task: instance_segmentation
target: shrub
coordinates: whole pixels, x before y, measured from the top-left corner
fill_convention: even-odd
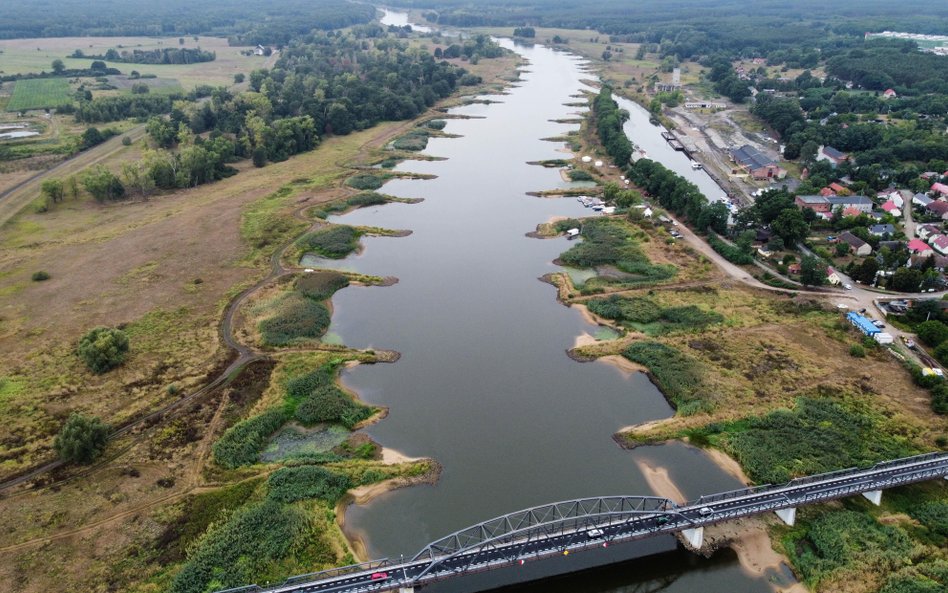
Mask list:
[[[425,149],[427,145],[429,136],[428,132],[423,129],[416,129],[400,137],[393,142],[393,147],[398,150],[415,151],[421,151]]]
[[[54,441],[54,449],[61,460],[72,463],[90,463],[104,451],[111,428],[97,417],[88,417],[74,412],[68,419]]]
[[[676,271],[674,266],[652,264],[641,250],[634,238],[632,229],[622,222],[614,219],[603,218],[587,220],[583,224],[581,233],[583,241],[562,254],[559,259],[565,265],[585,268],[612,265],[630,275],[639,277],[623,281],[637,283],[654,282],[667,279],[675,275]]]
[[[375,190],[380,188],[384,183],[385,179],[379,176],[368,174],[360,174],[347,179],[346,184],[356,189],[363,190]]]
[[[657,386],[680,414],[685,415],[710,409],[712,403],[706,399],[705,387],[702,378],[703,371],[699,362],[674,348],[657,342],[635,342],[623,352],[623,356],[632,361],[646,366]]]
[[[728,244],[712,235],[708,235],[707,240],[708,244],[718,253],[730,262],[739,265],[745,265],[752,264],[754,260],[752,255],[742,250],[737,246]]]
[[[332,384],[332,377],[329,372],[322,369],[318,369],[309,373],[289,379],[286,384],[286,390],[289,397],[294,400],[299,400],[308,396],[316,390],[321,387]]]
[[[331,321],[329,311],[323,304],[297,293],[288,293],[280,298],[278,312],[273,316],[259,322],[258,326],[264,345],[275,346],[284,346],[299,340],[318,338],[324,334],[328,328]]]
[[[853,344],[850,348],[849,352],[851,356],[858,358],[864,358],[866,355],[865,349],[862,345],[858,344]]]
[[[585,171],[581,170],[573,169],[567,173],[571,181],[594,181],[594,177],[589,173]]]
[[[114,328],[98,327],[85,334],[80,340],[78,346],[78,355],[90,370],[97,374],[101,374],[121,364],[125,360],[129,347],[129,341],[125,332]]]
[[[815,474],[855,466],[867,466],[883,460],[907,456],[915,453],[915,449],[902,437],[892,436],[884,428],[885,419],[867,410],[826,398],[805,397],[799,399],[793,410],[777,410],[761,417],[750,419],[728,433],[726,445],[753,479],[759,483],[781,483],[798,476]]]
[[[341,498],[351,485],[348,477],[316,466],[302,466],[282,468],[273,473],[268,480],[269,497],[280,502],[287,503],[305,499],[318,498],[332,504]]]
[[[328,299],[337,291],[348,286],[349,282],[348,278],[344,275],[340,273],[331,271],[318,271],[305,274],[297,279],[295,285],[295,289],[304,296],[308,298],[320,301]]]
[[[932,348],[936,348],[944,342],[948,340],[948,325],[936,320],[930,320],[919,324],[916,329],[919,339]]]
[[[425,125],[429,128],[435,130],[443,130],[446,126],[446,120],[441,119],[429,120]]]
[[[127,136],[123,136],[121,142],[123,146],[131,146],[132,142],[131,138]]]
[[[353,206],[359,208],[384,204],[388,202],[388,200],[384,195],[374,192],[362,192],[348,199],[346,202],[349,206]]]
[[[297,554],[309,557],[317,564],[327,564],[335,560],[334,554],[313,531],[313,519],[303,510],[271,500],[238,508],[224,524],[211,527],[192,550],[186,563],[172,581],[170,588],[171,593],[199,593],[243,585],[269,573],[279,562]]]
[[[304,425],[311,425],[319,423],[339,423],[350,429],[373,413],[373,409],[354,402],[341,390],[335,384],[329,384],[317,388],[296,407],[295,418]]]
[[[213,452],[215,460],[219,465],[229,469],[256,463],[260,454],[269,437],[289,419],[287,413],[281,408],[273,408],[259,415],[236,424],[227,430],[213,446]]]
[[[39,282],[47,280],[51,278],[50,274],[44,271],[38,271],[33,273],[31,277],[32,281]]]
[[[301,249],[313,251],[325,257],[336,259],[341,259],[357,249],[360,234],[355,228],[344,225],[332,225],[307,234],[302,237],[296,242]]]

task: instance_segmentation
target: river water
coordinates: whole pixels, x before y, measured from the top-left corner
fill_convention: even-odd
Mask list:
[[[524,235],[553,216],[585,216],[593,214],[575,200],[528,197],[524,192],[568,186],[555,170],[525,164],[531,161],[564,157],[559,143],[541,141],[577,127],[549,121],[574,115],[578,108],[565,106],[585,86],[581,59],[540,46],[520,47],[504,42],[531,63],[509,95],[487,96],[497,103],[468,105],[450,111],[473,119],[449,119],[445,131],[462,138],[433,138],[425,152],[447,160],[404,162],[397,170],[437,175],[433,180],[391,180],[380,192],[425,200],[416,204],[387,204],[332,218],[333,222],[413,230],[407,238],[363,238],[364,251],[336,265],[363,273],[400,278],[394,287],[349,287],[335,294],[331,333],[351,347],[396,349],[403,355],[395,365],[359,366],[344,373],[343,382],[371,404],[389,407],[388,417],[365,431],[380,444],[411,456],[436,458],[444,467],[438,484],[392,491],[364,506],[349,507],[346,529],[364,539],[371,557],[409,556],[429,542],[461,528],[518,509],[577,497],[620,494],[652,494],[635,460],[666,468],[687,498],[740,487],[739,482],[713,465],[701,451],[680,444],[623,451],[611,438],[623,426],[669,416],[673,411],[644,375],[622,371],[603,362],[577,363],[565,355],[580,334],[596,332],[577,311],[557,303],[554,289],[537,278],[558,269],[551,262],[571,245],[564,239],[533,240]],[[584,580],[583,591],[620,591],[615,578],[625,585],[660,583],[670,592],[692,591],[699,580],[705,591],[770,592],[767,583],[745,576],[732,556],[701,563],[681,552],[646,560],[642,570],[618,568]],[[562,580],[564,590],[576,590],[576,585]]]

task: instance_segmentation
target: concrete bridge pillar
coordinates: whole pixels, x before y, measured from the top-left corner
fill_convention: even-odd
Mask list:
[[[415,590],[413,586],[403,586],[398,589],[398,593],[414,593]]]
[[[691,547],[696,550],[701,548],[703,544],[703,527],[699,527],[692,529],[686,529],[681,532]]]
[[[872,490],[874,491],[863,492],[862,495],[876,506],[880,506],[881,502],[882,490]]]
[[[795,524],[795,520],[796,508],[792,506],[792,508],[776,510],[775,512],[780,519],[788,526],[792,526]]]

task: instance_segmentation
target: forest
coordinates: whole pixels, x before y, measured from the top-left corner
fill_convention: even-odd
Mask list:
[[[483,0],[393,0],[388,4],[424,9],[426,17],[439,24],[458,26],[536,26],[581,29],[590,28],[614,37],[615,41],[659,43],[662,56],[675,55],[684,59],[721,51],[731,54],[762,55],[805,47],[818,47],[841,40],[861,39],[865,31],[908,30],[923,33],[940,33],[948,29],[948,5],[938,0],[917,0],[909,12],[903,5],[882,0],[852,1],[829,3],[812,0],[788,3],[777,0],[764,0],[751,3],[740,0],[656,0],[603,2],[595,0]]]
[[[348,2],[344,0],[282,0],[278,2],[245,2],[241,0],[216,0],[212,2],[195,2],[191,0],[166,0],[162,2],[146,2],[142,0],[98,0],[93,4],[79,0],[24,0],[0,3],[0,39],[44,37],[92,36],[210,35],[231,37],[235,45],[284,44],[294,37],[316,29],[328,30],[371,21],[375,16],[375,8],[371,5]]]

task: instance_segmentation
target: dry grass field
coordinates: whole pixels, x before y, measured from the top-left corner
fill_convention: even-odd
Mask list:
[[[215,37],[184,37],[184,44],[180,46],[178,37],[155,38],[143,37],[68,37],[64,38],[47,38],[0,40],[0,73],[11,74],[50,71],[52,60],[61,59],[67,68],[88,68],[92,59],[67,58],[77,49],[88,55],[104,55],[109,48],[123,49],[197,48],[216,52],[216,61],[185,65],[162,65],[115,63],[106,63],[125,73],[136,70],[143,74],[153,74],[161,78],[177,80],[186,91],[200,84],[221,85],[232,85],[234,75],[269,66],[274,58],[258,56],[242,56],[240,52],[249,48],[229,46],[226,39]]]

